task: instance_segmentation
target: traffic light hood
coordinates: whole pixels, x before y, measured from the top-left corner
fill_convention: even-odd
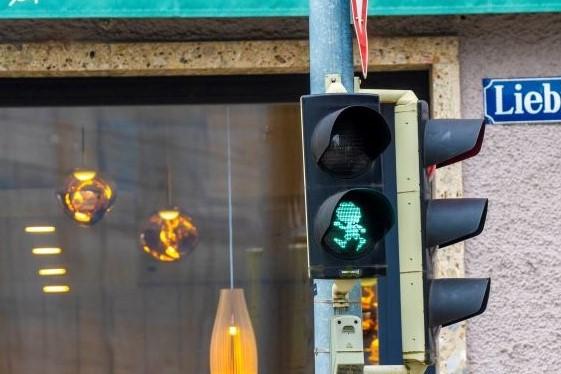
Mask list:
[[[464,199],[436,199],[427,201],[426,220],[426,246],[431,247],[437,246],[444,247],[459,242],[478,235],[482,232],[485,223],[488,201],[487,199],[480,199],[466,198]]]
[[[354,177],[368,169],[376,158],[387,148],[391,141],[391,135],[388,125],[379,112],[366,106],[352,105],[330,113],[320,120],[312,135],[311,143],[312,153],[316,162],[324,171],[343,177]],[[361,162],[356,162],[361,158],[367,158]]]
[[[478,154],[481,148],[483,140],[485,127],[483,120],[460,120],[435,119],[426,121],[424,132],[424,142],[423,146],[424,166],[436,165],[438,167],[446,166],[466,159],[474,156]]]
[[[430,281],[429,298],[429,323],[430,327],[447,326],[465,320],[483,313],[487,305],[490,289],[490,278],[476,279],[450,278],[448,279],[434,279]]]

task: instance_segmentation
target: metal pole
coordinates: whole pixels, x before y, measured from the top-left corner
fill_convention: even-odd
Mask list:
[[[327,74],[337,74],[341,76],[343,86],[347,89],[347,92],[352,93],[354,88],[353,69],[352,36],[352,30],[349,0],[310,0],[309,5],[310,76],[311,94],[326,93],[325,78]]]
[[[310,79],[311,93],[316,94],[326,93],[326,86],[325,79],[327,75],[337,75],[341,76],[341,82],[348,92],[352,93],[354,89],[352,41],[352,31],[349,0],[310,0],[309,5]],[[330,321],[335,312],[332,302],[332,293],[333,281],[315,279],[314,284],[314,328],[315,374],[331,374],[330,333]],[[360,298],[362,293],[357,281],[349,296],[350,306],[344,313],[362,317]]]

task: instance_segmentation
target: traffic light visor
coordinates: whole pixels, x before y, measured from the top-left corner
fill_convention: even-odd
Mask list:
[[[464,198],[466,199],[440,199],[430,200],[427,202],[426,219],[426,243],[428,247],[432,247],[436,246],[443,247],[459,242],[478,235],[482,232],[485,223],[487,210],[488,200],[484,199]]]
[[[323,203],[318,212],[315,228],[316,239],[321,243],[324,250],[339,258],[351,259],[360,258],[375,249],[376,245],[392,227],[395,221],[393,208],[387,198],[382,194],[374,190],[366,189],[353,189],[330,197]]]
[[[482,145],[485,127],[483,120],[473,120],[437,119],[427,121],[424,132],[424,143],[423,148],[424,162],[424,166],[436,165],[438,167],[446,166],[466,159],[474,156],[478,154]]]
[[[367,171],[371,166],[376,158],[387,148],[391,140],[391,133],[385,120],[376,110],[363,106],[349,106],[326,115],[318,124],[312,135],[312,151],[316,162],[322,170],[339,177],[350,178],[357,176]]]
[[[450,278],[448,279],[434,279],[430,281],[429,298],[429,323],[430,327],[447,326],[465,320],[483,313],[486,308],[488,300],[490,288],[490,278],[476,279]]]

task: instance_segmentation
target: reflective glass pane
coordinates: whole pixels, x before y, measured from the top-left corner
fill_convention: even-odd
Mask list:
[[[298,104],[246,105],[188,105],[6,108],[0,109],[0,265],[0,372],[13,374],[140,373],[190,374],[209,373],[209,345],[220,289],[229,286],[226,127],[229,121],[231,128],[234,285],[244,290],[258,345],[260,374],[312,373],[313,341],[311,294],[306,272],[305,228],[299,112]],[[63,207],[57,196],[75,169],[92,171],[113,185],[114,203],[93,225],[76,221]],[[151,216],[177,207],[196,227],[199,239],[195,248],[178,257],[170,248],[171,236],[163,250],[173,261],[161,261],[145,252],[140,237]],[[88,189],[68,197],[71,203],[87,212],[95,210],[104,192]],[[151,239],[163,240],[159,234]]]

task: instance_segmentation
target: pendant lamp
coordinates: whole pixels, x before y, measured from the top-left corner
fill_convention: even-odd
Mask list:
[[[227,109],[227,144],[228,176],[228,198],[229,246],[230,289],[221,289],[220,293],[217,312],[212,332],[210,352],[210,374],[258,374],[258,361],[256,341],[244,294],[244,289],[234,288],[233,249],[232,200],[231,175],[230,134],[229,107]]]
[[[198,233],[197,228],[190,217],[184,214],[177,208],[161,210],[149,217],[140,236],[140,244],[143,251],[151,256],[155,259],[162,262],[174,262],[181,259],[193,251],[198,242]]]
[[[235,288],[221,289],[219,300],[217,313],[212,332],[210,354],[210,374],[258,374],[257,350],[255,337],[250,317],[248,311],[243,289]]]
[[[65,178],[62,186],[56,194],[62,206],[64,212],[77,223],[84,226],[90,226],[100,221],[111,208],[115,201],[116,195],[116,190],[114,184],[106,178],[102,178],[99,172],[93,169],[83,167],[76,169]],[[82,127],[82,155],[81,160],[82,166],[85,165],[85,131]]]
[[[147,221],[143,226],[140,236],[140,246],[142,250],[156,260],[162,262],[177,262],[189,254],[194,250],[198,243],[199,236],[197,227],[192,218],[185,214],[177,207],[173,206],[171,169],[169,152],[167,150],[171,147],[166,147],[167,196],[167,207],[158,211],[149,217]]]

